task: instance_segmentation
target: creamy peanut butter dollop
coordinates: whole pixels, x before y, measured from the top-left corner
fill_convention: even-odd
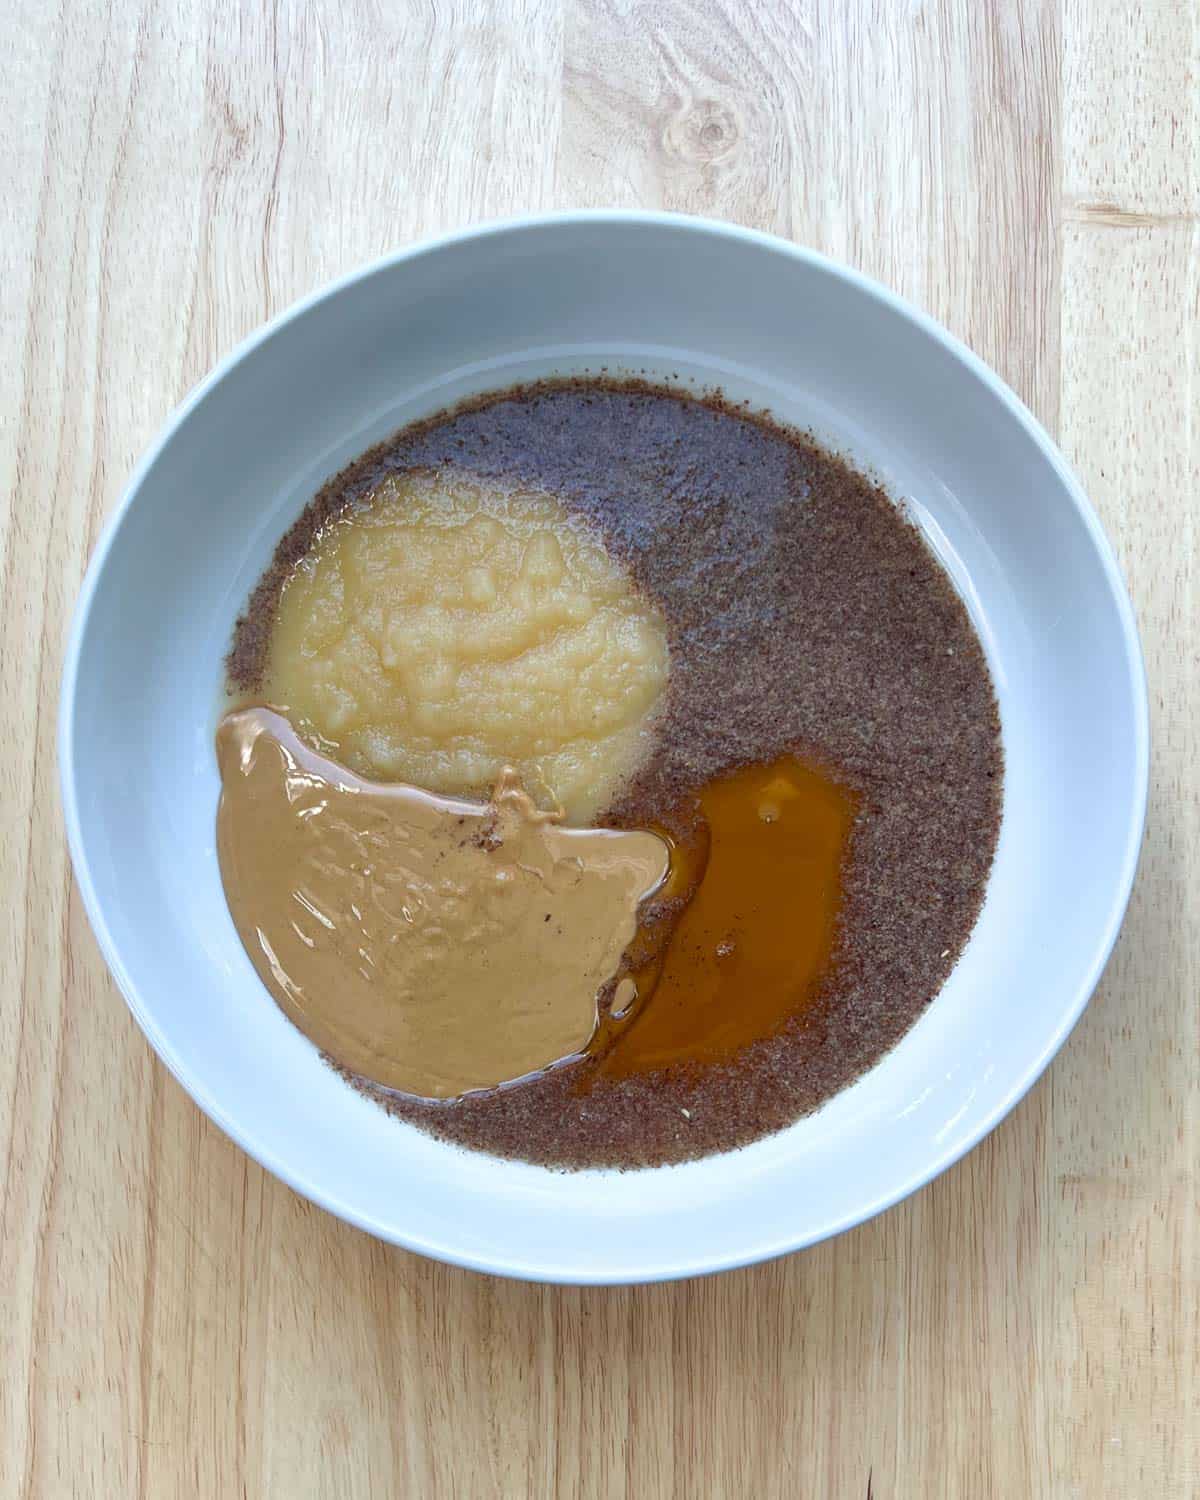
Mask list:
[[[218,818],[218,854],[228,905],[244,945],[264,983],[289,1018],[333,1059],[357,1074],[409,1094],[442,1099],[512,1081],[585,1049],[597,1025],[597,994],[612,977],[636,930],[638,905],[665,879],[670,858],[667,843],[651,832],[567,828],[536,808],[511,771],[502,774],[487,805],[452,799],[407,786],[366,781],[304,745],[282,715],[256,706],[226,714],[216,736],[222,788]]]

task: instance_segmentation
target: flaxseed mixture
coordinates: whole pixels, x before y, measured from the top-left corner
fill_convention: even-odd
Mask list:
[[[917,532],[879,488],[800,435],[712,399],[699,400],[645,385],[580,380],[521,388],[471,404],[400,433],[325,485],[283,541],[238,624],[227,668],[232,688],[249,692],[260,686],[278,589],[324,523],[392,471],[455,465],[487,479],[543,487],[589,518],[663,612],[670,632],[671,669],[657,750],[603,821],[623,827],[686,821],[696,789],[719,772],[792,752],[819,763],[852,786],[861,799],[846,868],[840,934],[829,975],[815,1004],[783,1032],[749,1047],[731,1067],[682,1068],[620,1079],[599,1075],[592,1059],[564,1064],[526,1083],[438,1105],[359,1084],[395,1113],[443,1137],[498,1154],[565,1166],[658,1164],[729,1149],[787,1125],[857,1077],[906,1033],[945,981],[978,915],[1000,825],[1002,754],[997,706],[983,653],[963,605]]]

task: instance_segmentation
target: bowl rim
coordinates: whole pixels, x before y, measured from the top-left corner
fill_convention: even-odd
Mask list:
[[[69,852],[84,907],[104,959],[138,1025],[165,1066],[208,1117],[249,1156],[303,1197],[377,1238],[439,1261],[487,1274],[562,1284],[635,1284],[705,1275],[764,1262],[811,1246],[869,1220],[929,1184],[993,1131],[1042,1075],[1077,1022],[1100,981],[1116,943],[1131,896],[1144,838],[1149,789],[1150,721],[1146,670],[1134,609],[1116,555],[1091,502],[1052,438],[1012,389],[967,346],[927,314],[874,279],[819,252],[768,233],[721,220],[678,213],[639,210],[587,209],[493,218],[419,241],[377,258],[300,298],[239,342],[176,405],[133,470],[93,549],[74,609],[61,678],[57,740],[60,788]],[[160,1032],[122,960],[99,899],[82,832],[75,761],[75,713],[80,657],[101,575],[141,487],[167,445],[207,394],[250,354],[312,308],[397,267],[465,243],[540,231],[557,226],[668,229],[756,248],[833,276],[906,320],[952,356],[1004,406],[1049,463],[1089,536],[1119,616],[1133,713],[1134,777],[1119,876],[1087,967],[1047,1044],[1033,1057],[1003,1099],[906,1180],[832,1222],[732,1254],[694,1254],[674,1265],[634,1276],[482,1256],[385,1226],[315,1185],[232,1118],[207,1093]]]

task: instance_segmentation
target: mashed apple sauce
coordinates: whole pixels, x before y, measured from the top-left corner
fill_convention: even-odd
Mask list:
[[[645,754],[653,736],[653,714],[669,670],[662,618],[588,526],[549,494],[480,482],[452,470],[384,477],[356,508],[328,524],[281,590],[263,695],[268,702],[285,705],[299,735],[364,776],[383,777],[446,793],[484,795],[505,765],[511,765],[540,806],[560,806],[571,822],[586,822],[606,805]]]

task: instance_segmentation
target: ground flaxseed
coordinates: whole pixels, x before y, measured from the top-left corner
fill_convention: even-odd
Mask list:
[[[475,402],[401,432],[324,486],[284,539],[237,626],[228,662],[230,685],[243,692],[260,687],[279,588],[324,524],[394,471],[455,465],[486,479],[543,487],[592,521],[668,621],[671,669],[656,750],[604,819],[621,827],[684,819],[699,787],[722,771],[792,752],[820,764],[853,786],[861,801],[846,865],[839,940],[817,1002],[783,1032],[750,1046],[731,1067],[680,1068],[619,1079],[598,1075],[593,1059],[567,1063],[516,1086],[435,1105],[359,1083],[395,1113],[445,1138],[491,1152],[565,1166],[658,1164],[736,1147],[796,1120],[871,1066],[907,1031],[945,981],[977,917],[998,834],[1003,773],[999,717],[986,661],[964,606],[918,533],[881,489],[804,437],[713,398],[700,400],[643,384],[580,380],[525,387]]]

